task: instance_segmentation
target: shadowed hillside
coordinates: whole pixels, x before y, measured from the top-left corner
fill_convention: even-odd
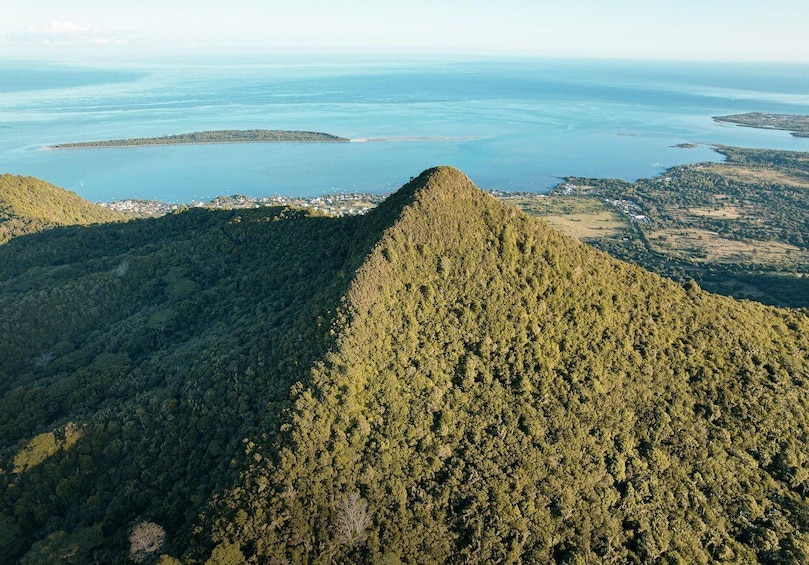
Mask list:
[[[222,212],[194,210],[153,220],[58,230],[15,240],[0,248],[0,327],[9,339],[0,343],[0,430],[4,494],[0,503],[0,546],[4,554],[24,561],[123,562],[129,559],[129,534],[152,522],[165,531],[165,541],[131,556],[149,562],[164,554],[199,563],[400,562],[801,562],[809,558],[809,454],[806,446],[809,321],[805,311],[782,310],[711,295],[692,284],[683,287],[587,247],[481,192],[457,169],[427,170],[366,216],[335,219],[283,208]]]
[[[198,512],[213,493],[232,486],[245,459],[245,439],[275,432],[292,383],[304,377],[330,341],[330,321],[351,276],[376,239],[363,222],[312,216],[292,209],[268,208],[235,212],[190,211],[161,218],[83,228],[66,227],[15,239],[0,248],[0,452],[2,495],[0,505],[0,555],[26,557],[25,562],[55,562],[61,554],[75,555],[74,562],[127,562],[129,532],[137,522],[156,521],[168,532],[167,545],[181,552],[196,545],[191,536]]]

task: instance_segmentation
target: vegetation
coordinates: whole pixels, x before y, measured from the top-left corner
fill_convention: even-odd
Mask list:
[[[544,217],[557,228],[611,254],[684,283],[692,279],[711,291],[782,306],[809,307],[809,154],[803,153],[718,146],[716,150],[727,157],[727,162],[677,166],[655,179],[642,179],[632,184],[618,180],[569,178],[548,197],[515,200],[527,212]],[[615,223],[616,215],[623,220],[623,225]]]
[[[142,562],[147,560],[154,556],[162,547],[165,542],[166,532],[161,526],[152,522],[141,522],[134,527],[129,537],[130,545],[130,555],[131,559],[137,562]]]
[[[805,423],[806,316],[708,295],[692,285],[684,288],[614,260],[561,236],[481,193],[455,171],[441,169],[422,176],[402,192],[412,191],[411,201],[373,250],[348,291],[336,347],[313,371],[311,384],[296,391],[291,423],[277,457],[261,450],[243,485],[227,495],[238,518],[222,521],[216,534],[262,560],[373,562],[625,561],[799,561],[805,558],[805,522],[791,522],[806,502],[772,467],[785,442],[805,454],[798,438]],[[366,499],[373,523],[361,545],[343,545],[333,529],[340,523],[340,500],[354,491]],[[773,391],[769,375],[785,378]]]
[[[752,112],[748,113],[716,117],[713,120],[720,122],[731,123],[748,127],[790,131],[793,136],[798,137],[809,137],[809,116],[803,115]]]
[[[136,522],[155,522],[167,531],[167,546],[207,551],[204,543],[194,541],[193,528],[201,506],[216,492],[233,484],[245,459],[245,440],[276,430],[292,383],[303,378],[330,338],[328,322],[349,279],[374,239],[373,223],[359,224],[278,207],[235,211],[192,210],[159,218],[79,229],[66,227],[15,239],[0,248],[0,426],[3,495],[0,499],[0,521],[20,533],[7,539],[0,553],[11,559],[24,558],[38,541],[55,532],[69,540],[80,524],[95,525],[103,535],[103,544],[91,548],[100,562],[117,562],[128,556],[130,531]],[[33,439],[52,432],[57,440],[67,421],[81,429],[81,437],[70,445]],[[52,545],[36,545],[40,554]]]
[[[272,130],[254,129],[256,130],[220,130],[196,132],[155,137],[65,143],[49,146],[53,149],[63,149],[140,146],[190,144],[227,143],[257,143],[306,142],[348,142],[348,139],[324,133],[300,131]]]
[[[124,214],[90,203],[73,193],[54,186],[32,177],[26,177],[4,174],[0,176],[0,245],[17,236],[42,231],[55,226],[74,225],[83,225],[122,220],[126,218]]]
[[[564,198],[533,194],[525,194],[518,196],[500,196],[501,200],[520,208],[528,214],[541,217],[553,227],[566,234],[585,241],[622,233],[630,227],[630,222],[625,216],[611,206],[600,200],[590,197],[568,196]]]
[[[809,560],[809,397],[809,317],[805,311],[780,309],[709,294],[693,283],[679,285],[581,244],[479,190],[456,169],[429,169],[366,215],[329,219],[286,207],[219,211],[195,209],[158,218],[84,228],[66,227],[10,241],[0,251],[0,399],[1,531],[0,552],[13,562],[124,562],[132,557],[166,563],[319,563],[524,562],[797,563]],[[36,443],[46,453],[15,469],[16,458]],[[35,439],[52,432],[54,442]]]

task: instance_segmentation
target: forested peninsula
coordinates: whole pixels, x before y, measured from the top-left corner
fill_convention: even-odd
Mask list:
[[[116,147],[149,146],[160,145],[246,143],[320,143],[349,142],[349,139],[326,133],[302,131],[252,129],[254,130],[216,130],[186,133],[156,137],[145,137],[109,140],[63,143],[48,146],[52,149],[66,149]]]
[[[714,117],[713,119],[718,122],[729,123],[747,127],[788,131],[795,137],[809,137],[809,116],[805,115],[765,113],[756,112]]]

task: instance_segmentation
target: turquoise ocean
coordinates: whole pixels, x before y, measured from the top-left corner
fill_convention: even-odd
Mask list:
[[[36,176],[94,201],[140,198],[186,203],[228,194],[313,196],[333,192],[391,192],[427,167],[453,164],[484,189],[545,192],[566,176],[613,177],[629,180],[653,176],[677,164],[721,159],[708,144],[721,144],[809,151],[809,139],[798,139],[785,132],[759,130],[715,123],[712,116],[753,111],[809,114],[809,65],[673,63],[527,59],[451,60],[332,59],[308,58],[186,60],[172,63],[134,62],[78,66],[34,61],[0,61],[0,172]],[[250,144],[49,150],[48,145],[65,142],[156,136],[204,130],[257,128],[319,131],[350,138],[351,144]],[[671,147],[683,143],[701,144],[693,150]]]

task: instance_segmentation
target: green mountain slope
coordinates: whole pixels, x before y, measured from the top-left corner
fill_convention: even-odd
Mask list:
[[[325,218],[283,208],[218,212],[195,210],[151,220],[52,230],[0,246],[0,513],[0,554],[20,562],[127,562],[135,525],[159,524],[167,539],[132,556],[154,561],[161,552],[190,563],[373,562],[801,562],[809,556],[809,463],[806,386],[809,381],[809,320],[805,311],[781,310],[706,294],[692,284],[686,288],[608,257],[491,198],[452,168],[425,171],[365,217]]]
[[[711,562],[799,562],[807,559],[807,396],[809,325],[805,313],[778,310],[706,294],[695,287],[686,289],[574,242],[482,193],[457,171],[439,168],[420,177],[411,203],[375,247],[349,289],[336,348],[314,369],[311,384],[295,393],[295,407],[277,464],[256,463],[236,495],[235,513],[216,529],[223,548],[237,546],[260,561],[367,562]]]
[[[35,178],[1,174],[0,179],[0,244],[16,236],[42,231],[51,227],[65,225],[85,225],[126,219],[124,215],[84,200],[74,193],[57,187]]]

